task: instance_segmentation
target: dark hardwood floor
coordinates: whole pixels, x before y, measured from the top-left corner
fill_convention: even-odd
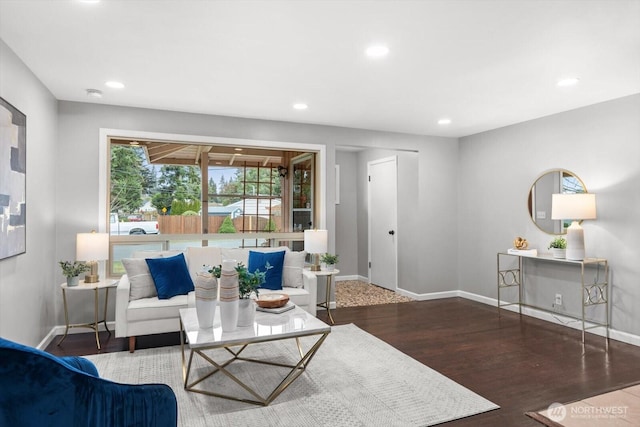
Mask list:
[[[383,340],[401,351],[499,405],[500,409],[464,419],[442,424],[448,426],[541,426],[523,414],[528,411],[542,409],[554,402],[566,403],[626,386],[640,383],[640,348],[612,340],[606,352],[604,338],[587,333],[587,343],[583,348],[580,331],[504,311],[499,318],[495,307],[460,298],[361,307],[343,308],[331,310],[337,325],[352,323]],[[98,353],[93,333],[69,335],[61,346],[57,346],[58,337],[45,350],[58,355],[82,355]],[[173,333],[138,338],[138,348],[179,344],[179,334]],[[100,352],[127,351],[127,339],[117,339],[103,331],[100,335],[103,348]],[[319,311],[318,317],[326,321],[326,313]]]

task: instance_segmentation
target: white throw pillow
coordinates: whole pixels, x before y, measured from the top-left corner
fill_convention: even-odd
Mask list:
[[[285,253],[283,271],[283,287],[302,288],[303,286],[303,269],[305,264],[306,252],[304,251],[297,252],[288,250]]]
[[[130,300],[134,300],[153,297],[157,296],[157,292],[154,281],[151,275],[147,264],[145,258],[126,258],[122,260],[130,282]]]
[[[195,281],[197,275],[202,269],[203,265],[210,266],[216,266],[220,265],[222,261],[221,252],[221,248],[217,247],[188,247],[186,256],[189,272],[193,280]]]
[[[238,263],[242,263],[246,268],[248,265],[249,249],[239,248],[222,248],[221,252],[221,256],[222,260],[234,260]]]

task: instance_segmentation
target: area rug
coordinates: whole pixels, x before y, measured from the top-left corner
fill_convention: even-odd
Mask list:
[[[95,363],[102,377],[121,383],[166,383],[174,389],[178,402],[179,426],[192,427],[207,426],[428,426],[496,409],[498,406],[428,367],[420,363],[353,325],[349,324],[334,327],[305,372],[268,407],[260,407],[183,390],[180,346],[138,350],[134,353],[120,352],[86,356]],[[284,375],[280,368],[240,362],[229,365],[238,376],[258,389],[272,389]],[[248,346],[243,355],[290,363],[296,361],[297,348],[294,340]],[[223,376],[215,375],[206,380],[207,387],[218,387],[228,393],[235,384]],[[315,340],[305,337],[302,341],[305,350]]]
[[[337,281],[335,285],[336,287],[336,307],[340,308],[347,307],[365,306],[385,304],[392,304],[413,301],[413,299],[401,295],[389,290],[366,282],[355,280],[350,280],[346,281]]]
[[[576,402],[564,404],[554,403],[544,410],[525,413],[530,417],[548,427],[595,427],[618,426],[640,426],[640,385],[635,385],[584,399]]]

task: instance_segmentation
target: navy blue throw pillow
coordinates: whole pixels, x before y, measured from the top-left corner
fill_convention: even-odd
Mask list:
[[[183,253],[175,256],[164,258],[154,258],[146,259],[147,264],[155,285],[159,299],[168,299],[178,295],[185,295],[194,290],[194,286],[187,267]]]
[[[285,251],[267,252],[263,252],[249,251],[248,267],[247,268],[250,273],[254,273],[257,269],[262,272],[266,272],[265,283],[260,286],[260,288],[273,290],[282,290],[283,265],[284,261]],[[267,262],[270,264],[271,268],[267,269],[266,266]]]

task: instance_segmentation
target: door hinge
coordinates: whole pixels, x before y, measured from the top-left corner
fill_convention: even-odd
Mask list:
[[[370,261],[368,262],[369,268],[371,268],[371,262]]]
[[[368,181],[371,182],[371,176],[368,176]]]

